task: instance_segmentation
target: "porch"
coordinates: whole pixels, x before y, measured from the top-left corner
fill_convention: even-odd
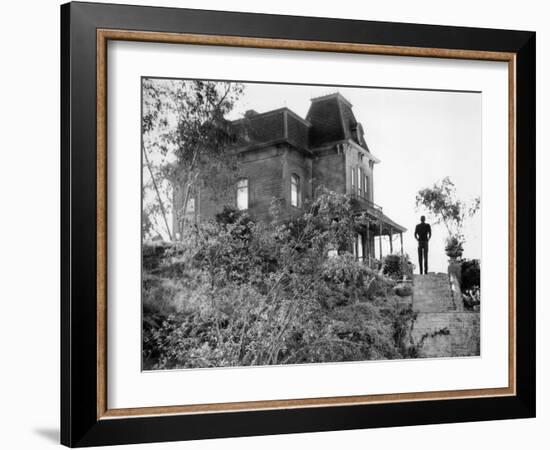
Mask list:
[[[384,241],[389,243],[389,255],[397,251],[403,254],[403,234],[407,229],[392,220],[383,213],[382,207],[362,197],[356,196],[352,196],[352,206],[360,218],[358,221],[360,223],[352,250],[354,255],[359,259],[363,260],[371,267],[376,267],[382,259],[384,255],[383,245]]]

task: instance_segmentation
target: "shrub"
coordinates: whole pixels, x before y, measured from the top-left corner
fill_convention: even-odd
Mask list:
[[[245,214],[226,209],[212,221],[189,229],[180,242],[165,247],[157,262],[146,267],[143,282],[143,363],[145,369],[262,365],[397,358],[406,356],[403,343],[396,341],[396,336],[403,336],[395,327],[402,327],[399,308],[391,299],[393,282],[346,253],[327,259],[326,252],[330,246],[337,246],[353,235],[354,217],[348,202],[342,204],[337,194],[323,193],[303,216],[286,222],[256,223]],[[396,269],[402,278],[402,261],[399,256]]]
[[[466,259],[461,262],[461,270],[462,274],[461,279],[461,288],[463,296],[464,304],[467,309],[471,309],[480,304],[480,264],[478,259]]]
[[[383,273],[389,276],[394,279],[401,280],[403,275],[402,265],[402,261],[400,256],[396,254],[390,254],[385,257],[383,261]]]
[[[404,277],[408,279],[412,278],[413,268],[409,260],[408,254],[391,254],[386,256],[383,260],[383,273],[388,276],[395,280],[401,281]]]
[[[462,274],[461,279],[461,288],[464,290],[479,289],[480,285],[480,263],[478,259],[464,259],[461,263],[461,270]]]
[[[408,284],[400,284],[394,287],[394,291],[398,296],[403,297],[409,296],[412,295],[412,287]]]

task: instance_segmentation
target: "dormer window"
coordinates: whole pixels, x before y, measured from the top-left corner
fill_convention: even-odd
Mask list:
[[[297,175],[293,174],[294,175],[291,175],[291,206],[298,207],[300,207],[301,200],[300,185],[300,179]]]
[[[237,210],[247,210],[249,207],[249,203],[248,178],[241,178],[237,184]]]
[[[355,130],[355,135],[356,141],[359,145],[363,146],[364,144],[364,133],[362,125],[359,123],[357,123]]]

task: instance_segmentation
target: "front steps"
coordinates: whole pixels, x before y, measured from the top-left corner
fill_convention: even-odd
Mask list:
[[[451,283],[449,276],[443,273],[429,273],[425,275],[413,275],[413,291],[412,308],[416,315],[416,319],[411,326],[411,344],[417,348],[418,357],[439,357],[478,356],[480,352],[480,320],[478,312],[464,311],[463,304],[459,289]]]

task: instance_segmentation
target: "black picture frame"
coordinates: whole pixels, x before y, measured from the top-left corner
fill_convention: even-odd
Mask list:
[[[61,5],[61,395],[61,444],[73,447],[321,431],[535,417],[535,56],[535,32],[271,15],[104,4],[78,3]],[[516,237],[516,395],[511,396],[399,402],[200,414],[184,414],[107,419],[98,417],[97,369],[98,353],[97,314],[97,174],[96,103],[97,97],[96,62],[98,29],[130,30],[349,43],[429,48],[509,52],[516,54],[516,194],[517,204]]]

